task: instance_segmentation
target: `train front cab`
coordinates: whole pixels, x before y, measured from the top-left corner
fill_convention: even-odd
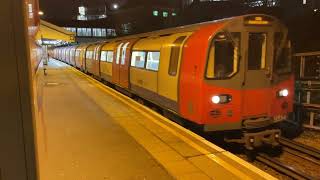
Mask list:
[[[228,132],[225,137],[227,141],[244,143],[246,148],[250,149],[266,144],[274,146],[279,145],[277,140],[280,135],[280,130],[274,126],[277,122],[284,121],[293,109],[293,77],[290,71],[290,45],[287,39],[287,29],[277,20],[272,17],[261,15],[249,15],[234,18],[208,25],[201,28],[192,35],[184,46],[183,62],[181,70],[180,91],[179,99],[181,104],[180,109],[182,116],[195,122],[198,124],[202,124],[205,131],[219,131]]]

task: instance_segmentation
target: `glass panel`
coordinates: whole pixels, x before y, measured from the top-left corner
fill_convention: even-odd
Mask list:
[[[81,32],[81,28],[77,28],[77,36],[81,36],[82,30]]]
[[[264,69],[266,64],[266,41],[267,37],[266,33],[249,33],[249,43],[248,52],[249,50],[248,57],[248,70],[255,70]]]
[[[121,48],[123,44],[122,42],[119,46],[118,44],[117,50],[116,63],[117,64],[119,64],[121,52]]]
[[[211,45],[209,53],[208,65],[207,66],[206,77],[209,78],[225,78],[230,77],[236,73],[238,68],[238,64],[240,40],[240,33],[233,33],[221,32],[216,35]]]
[[[93,51],[87,51],[86,54],[86,59],[93,59]]]
[[[102,28],[97,28],[96,31],[96,36],[101,37],[102,36],[101,29]]]
[[[86,36],[92,36],[91,29],[92,28],[87,28],[86,31]]]
[[[114,55],[113,51],[108,51],[107,60],[107,62],[113,62],[113,55]]]
[[[122,49],[121,65],[124,65],[125,63],[126,54],[126,50],[129,44],[129,42],[125,43],[125,44]]]
[[[284,39],[283,33],[277,32],[274,37],[274,53],[275,71],[278,73],[287,73],[291,72],[291,67],[292,55],[291,51],[290,42],[286,42],[285,37]]]
[[[314,55],[312,56],[306,56],[305,58],[303,74],[303,78],[312,79],[318,79],[319,77],[319,72],[320,56],[318,55]],[[310,96],[314,98],[316,97]]]
[[[146,55],[146,52],[142,51],[133,51],[132,54],[131,62],[131,66],[135,67],[144,68]]]
[[[163,13],[163,17],[168,17],[168,12],[164,11]]]
[[[106,37],[106,29],[104,27],[102,30],[102,37]]]
[[[103,51],[101,52],[101,56],[100,60],[104,62],[108,61],[107,60],[107,56],[108,52],[107,51]]]
[[[172,49],[171,47],[171,52],[169,68],[169,75],[174,76],[177,74],[178,63],[179,61],[180,53],[182,48],[181,46],[183,42],[186,37],[187,36],[182,36],[178,38],[177,38],[173,44]]]
[[[158,16],[159,12],[156,10],[153,11],[153,16]]]
[[[158,71],[160,56],[160,52],[148,52],[147,58],[147,62],[146,69],[157,71]]]

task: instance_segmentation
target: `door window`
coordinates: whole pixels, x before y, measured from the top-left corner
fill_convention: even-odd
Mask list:
[[[86,54],[86,59],[92,59],[93,57],[93,51],[87,51]]]
[[[232,76],[236,73],[238,69],[240,38],[240,33],[234,33],[222,32],[217,34],[214,38],[210,47],[207,68],[206,73],[206,77],[209,78],[215,78],[220,79],[227,78]]]
[[[121,50],[121,48],[123,44],[122,42],[119,46],[118,44],[117,51],[116,60],[116,64],[119,64],[120,60]]]
[[[125,63],[126,54],[126,50],[129,44],[129,42],[125,43],[122,49],[121,65],[124,65]]]
[[[265,33],[249,33],[249,38],[248,57],[248,70],[255,70],[264,69],[266,65],[266,56],[267,38],[267,34]]]

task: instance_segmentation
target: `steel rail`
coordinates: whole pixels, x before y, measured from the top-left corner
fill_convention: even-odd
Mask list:
[[[320,150],[317,149],[303,144],[301,143],[296,142],[285,138],[280,138],[279,141],[282,146],[290,148],[306,154],[313,157],[313,158],[320,159]]]
[[[311,162],[319,166],[320,166],[320,161],[310,157],[311,156],[301,153],[303,152],[298,151],[285,147],[284,146],[283,151],[284,151],[288,153],[303,159],[309,162]]]
[[[264,154],[260,154],[256,156],[256,160],[281,173],[291,178],[296,179],[304,179],[309,180],[314,179],[314,178],[296,169],[291,166],[285,164],[279,161]]]

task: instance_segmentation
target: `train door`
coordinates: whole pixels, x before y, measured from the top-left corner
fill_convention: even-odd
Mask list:
[[[133,45],[136,41],[136,39],[132,40],[129,40],[122,42],[116,46],[114,57],[115,61],[113,61],[112,73],[112,82],[124,88],[129,88],[129,72],[131,53],[131,49]]]
[[[245,61],[243,86],[243,104],[242,115],[244,119],[254,118],[267,117],[269,113],[271,108],[270,106],[272,97],[271,84],[272,68],[273,50],[272,46],[273,40],[273,33],[271,27],[246,27],[246,31],[243,33],[245,45]]]
[[[121,59],[119,69],[120,72],[119,83],[121,87],[129,89],[129,69],[131,62],[131,50],[134,44],[137,40],[138,39],[134,39],[132,40],[128,40],[130,41],[125,42],[121,50]]]
[[[97,45],[95,48],[94,52],[93,63],[93,68],[92,72],[93,71],[92,73],[97,76],[100,77],[100,52],[102,45]]]
[[[112,82],[115,84],[119,85],[120,81],[120,65],[121,51],[122,47],[124,44],[125,43],[120,43],[115,47],[114,52],[115,52],[114,55],[114,60],[112,66]]]

